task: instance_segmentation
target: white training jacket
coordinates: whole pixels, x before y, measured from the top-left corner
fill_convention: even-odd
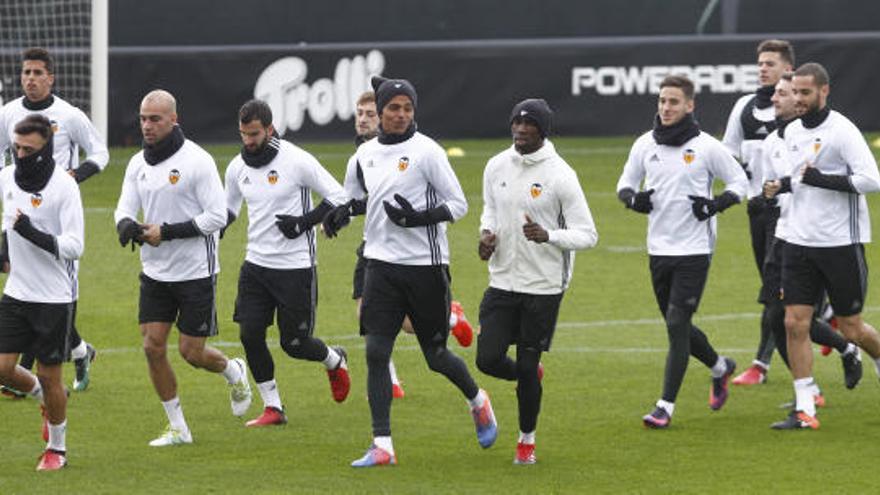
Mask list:
[[[164,282],[173,282],[193,280],[210,277],[220,271],[216,246],[219,230],[225,226],[227,218],[225,196],[222,183],[212,156],[188,138],[181,148],[173,155],[164,161],[151,166],[144,159],[142,150],[133,156],[128,165],[114,218],[116,224],[125,217],[137,220],[139,211],[143,212],[142,223],[149,224],[177,223],[193,220],[203,236],[163,241],[156,248],[144,243],[140,251],[144,274],[153,279]]]
[[[833,109],[823,123],[814,128],[805,128],[800,119],[789,124],[785,132],[785,141],[790,157],[791,167],[788,174],[792,177],[791,213],[788,225],[790,233],[788,241],[797,245],[813,247],[832,247],[871,242],[871,226],[865,194],[880,191],[880,173],[876,162],[862,134],[852,122]],[[847,175],[857,193],[844,192],[806,185],[801,183],[801,167],[807,162],[825,174]]]
[[[76,262],[82,255],[84,248],[84,220],[79,188],[73,178],[57,167],[44,189],[36,193],[29,193],[19,188],[14,179],[15,165],[0,170],[0,190],[3,205],[2,228],[7,234],[10,263],[10,271],[3,293],[18,300],[37,303],[70,303],[77,299],[78,284]],[[57,257],[32,243],[13,230],[17,209],[27,215],[36,229],[54,236],[57,247]]]
[[[442,147],[429,137],[418,132],[402,143],[382,144],[375,138],[361,144],[348,163],[344,184],[346,195],[357,200],[367,197],[364,258],[404,265],[424,266],[449,264],[449,251],[446,233],[446,222],[426,226],[407,228],[396,225],[389,219],[383,206],[384,200],[399,208],[394,198],[395,193],[404,196],[416,211],[446,205],[454,221],[464,217],[468,207],[463,191]],[[366,187],[365,191],[357,177],[358,166],[362,172]]]
[[[656,190],[650,198],[654,208],[648,216],[647,246],[649,255],[676,256],[710,254],[714,249],[716,237],[716,216],[700,222],[693,214],[691,195],[713,198],[712,185],[716,176],[724,182],[726,190],[735,194],[742,200],[746,195],[748,180],[743,170],[721,143],[704,131],[681,146],[657,145],[650,130],[638,138],[632,148],[617,185],[618,192],[626,188],[638,191],[644,179],[644,190]]]
[[[747,104],[756,95],[752,93],[743,96],[737,100],[729,116],[722,142],[732,155],[743,164],[747,164],[747,168],[752,176],[749,182],[748,196],[753,197],[761,195],[763,185],[761,181],[763,174],[761,167],[763,162],[761,155],[763,139],[746,139],[742,124],[742,114]],[[753,106],[752,116],[758,121],[767,123],[767,127],[762,126],[757,132],[765,137],[770,134],[770,129],[775,123],[775,110],[772,105],[762,109]]]
[[[573,271],[575,251],[596,246],[598,234],[586,199],[575,172],[559,155],[550,140],[545,140],[542,148],[530,154],[520,155],[513,146],[490,158],[483,173],[483,210],[480,220],[480,231],[489,230],[497,236],[495,250],[489,261],[489,286],[502,290],[531,294],[559,294],[568,288]],[[547,230],[550,241],[540,244],[526,239],[522,230],[526,215]]]
[[[762,182],[778,180],[786,176],[792,168],[790,159],[783,138],[779,136],[779,131],[775,130],[762,142],[762,169],[763,173]],[[788,241],[789,235],[787,225],[789,221],[791,193],[776,194],[777,205],[780,209],[780,214],[777,222],[774,236],[780,239]]]

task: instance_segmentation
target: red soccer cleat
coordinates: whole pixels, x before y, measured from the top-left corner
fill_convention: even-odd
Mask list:
[[[766,370],[757,364],[753,364],[749,368],[732,380],[733,385],[740,385],[744,386],[762,384],[766,382]]]
[[[335,401],[340,403],[346,400],[350,390],[350,378],[347,367],[347,354],[343,347],[332,347],[341,357],[340,362],[336,368],[332,370],[327,370],[327,372],[330,383],[332,395]]]
[[[535,444],[525,444],[520,442],[517,444],[516,455],[514,460],[514,464],[521,465],[530,465],[536,463],[536,458],[534,452],[535,448]]]
[[[39,458],[39,462],[36,468],[37,471],[50,471],[59,470],[66,466],[67,464],[65,452],[55,450],[51,449],[47,449]]]
[[[405,397],[405,392],[400,384],[396,383],[392,384],[392,392],[393,398],[398,399]]]
[[[246,422],[246,427],[257,427],[277,425],[282,425],[287,423],[287,419],[284,412],[274,407],[268,406],[264,410],[260,416],[252,420]]]
[[[464,313],[461,303],[457,301],[452,301],[450,308],[451,313],[455,316],[455,323],[451,328],[451,332],[462,347],[468,347],[472,344],[473,338],[473,328],[467,320]]]

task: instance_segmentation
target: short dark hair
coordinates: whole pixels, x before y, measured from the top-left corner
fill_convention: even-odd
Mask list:
[[[683,75],[668,75],[660,82],[660,89],[667,87],[675,87],[681,89],[687,99],[694,100],[695,88],[693,83],[690,79]]]
[[[261,124],[265,127],[271,124],[273,119],[272,111],[269,105],[264,101],[256,99],[252,99],[243,104],[239,112],[240,123],[247,124],[255,120],[259,120]]]
[[[36,133],[38,133],[43,139],[48,141],[53,134],[52,124],[48,118],[43,115],[37,114],[30,114],[14,126],[14,133],[20,135],[26,135]]]
[[[46,69],[49,74],[54,74],[54,62],[49,52],[45,48],[37,47],[33,47],[25,50],[22,54],[22,62],[27,61],[43,61]]]
[[[363,104],[371,103],[376,104],[376,99],[374,91],[366,91],[359,96],[356,102],[356,106],[365,105]]]
[[[780,78],[783,80],[790,82],[793,80],[794,72],[792,71],[787,71],[782,74]]]
[[[765,40],[760,43],[757,48],[757,55],[766,52],[771,52],[778,53],[783,60],[794,66],[795,62],[795,54],[794,49],[790,42],[785,40],[773,39]]]
[[[830,84],[830,78],[828,72],[820,63],[810,62],[802,65],[795,70],[794,76],[802,76],[800,77],[812,76],[815,84],[820,87]]]

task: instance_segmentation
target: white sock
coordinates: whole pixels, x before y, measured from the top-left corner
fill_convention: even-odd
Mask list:
[[[713,378],[721,378],[727,371],[727,365],[724,356],[719,355],[717,361],[714,366],[712,366],[711,370],[711,374]]]
[[[857,351],[857,347],[851,342],[849,342],[846,347],[845,351],[841,354],[843,355],[847,355],[853,353]]]
[[[816,412],[813,394],[813,390],[814,382],[812,377],[806,377],[808,378],[795,379],[793,383],[794,383],[796,398],[796,404],[795,409],[803,412],[811,416],[815,416]]]
[[[449,328],[453,328],[458,322],[458,320],[457,316],[454,312],[450,312],[449,323]]]
[[[810,387],[811,392],[814,397],[820,395],[821,395],[821,391],[815,379],[811,384]]]
[[[175,397],[170,400],[162,402],[164,408],[171,427],[183,433],[189,431],[188,427],[184,418],[180,401],[178,397]]]
[[[399,380],[396,372],[396,368],[393,362],[393,360],[389,360],[389,370],[391,378],[392,384],[396,385],[400,385],[400,381]]]
[[[233,384],[238,382],[241,379],[243,370],[241,368],[233,359],[227,359],[227,364],[225,369],[223,370],[222,374],[229,384]]]
[[[760,368],[766,372],[769,370],[770,365],[759,360],[755,359],[752,363],[755,367],[756,366]]]
[[[475,397],[467,400],[468,404],[473,409],[482,407],[485,402],[486,398],[486,394],[484,390],[480,389]]]
[[[874,358],[875,369],[877,372],[878,376],[880,376],[880,358]]]
[[[38,400],[41,404],[44,401],[43,392],[41,385],[39,381],[35,375],[28,371],[29,375],[30,373],[34,379],[34,385],[32,389],[27,393],[32,397]],[[20,369],[25,369],[19,366]]]
[[[328,346],[328,353],[326,358],[322,361],[324,365],[328,370],[332,370],[336,369],[339,365],[342,359],[340,355],[332,348]]]
[[[50,423],[48,424],[49,438],[47,448],[58,451],[66,452],[66,430],[67,422],[66,419],[57,425]]]
[[[279,410],[283,409],[279,393],[277,387],[276,381],[274,379],[257,384],[259,391],[265,407],[273,407]]]
[[[86,342],[83,339],[78,346],[71,350],[71,359],[84,359],[87,355],[87,349]]]
[[[674,414],[675,405],[673,402],[669,402],[661,399],[657,401],[656,406],[665,409],[670,417]]]
[[[519,443],[530,445],[535,445],[535,431],[529,432],[531,433],[526,433],[520,432],[519,437]]]
[[[384,450],[393,456],[394,455],[394,451],[391,436],[376,436],[373,441],[374,445]]]

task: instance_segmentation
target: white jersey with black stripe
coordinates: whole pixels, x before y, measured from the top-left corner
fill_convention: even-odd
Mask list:
[[[778,130],[770,134],[762,143],[762,183],[781,179],[787,175],[792,168],[789,155],[786,148],[784,139],[779,136]],[[778,194],[775,198],[780,211],[779,217],[777,221],[774,236],[785,241],[789,240],[788,225],[791,209],[789,203],[791,199],[791,194]]]
[[[789,242],[802,246],[817,247],[832,247],[871,242],[871,226],[865,193],[880,191],[880,173],[875,159],[862,134],[852,122],[838,112],[832,110],[824,121],[814,128],[805,128],[801,120],[797,120],[788,125],[785,132],[785,142],[790,158],[790,171],[792,190],[790,205],[791,211],[788,218]],[[801,182],[803,164],[809,164],[825,174],[849,176],[849,180],[857,193],[845,192],[806,185]]]
[[[313,155],[289,142],[273,137],[268,144],[278,150],[276,157],[269,163],[258,168],[248,166],[239,153],[230,163],[225,173],[226,207],[238,217],[243,200],[247,204],[248,216],[248,239],[245,260],[267,268],[280,269],[297,269],[313,267],[316,263],[316,238],[314,229],[310,229],[295,239],[285,237],[275,223],[279,214],[302,216],[313,208],[310,192],[314,191],[334,206],[342,205],[348,201],[342,187],[321,165]]]
[[[145,244],[141,247],[141,258],[144,274],[155,280],[166,282],[194,280],[209,277],[219,272],[217,241],[219,230],[226,225],[226,208],[223,187],[213,157],[191,140],[186,140],[182,147],[168,159],[151,166],[145,161],[142,150],[133,156],[128,165],[114,218],[116,223],[125,218],[138,219],[138,213],[143,212],[142,223],[159,225],[193,221],[203,235],[190,238],[163,241],[156,248]]]
[[[86,115],[82,111],[55,95],[52,95],[52,103],[44,109],[33,110],[24,107],[24,96],[7,103],[0,111],[0,156],[8,148],[12,147],[15,125],[29,115],[34,114],[43,115],[51,121],[54,132],[53,139],[53,154],[56,164],[64,170],[78,169],[80,162],[80,148],[85,152],[85,160],[92,161],[102,170],[106,167],[109,161],[109,153],[104,140]]]
[[[70,303],[77,299],[78,284],[76,264],[84,250],[84,228],[83,211],[79,190],[74,179],[57,167],[44,189],[36,193],[30,193],[19,188],[14,179],[14,165],[0,171],[0,190],[3,205],[2,228],[7,234],[10,263],[10,271],[3,293],[21,301],[41,303]],[[12,230],[19,210],[28,217],[35,228],[54,237],[57,248],[57,256],[39,247]]]
[[[402,195],[417,211],[445,205],[455,222],[467,213],[467,204],[463,191],[442,147],[429,137],[417,132],[411,138],[396,144],[381,144],[377,138],[363,143],[349,160],[344,184],[346,195],[357,200],[367,197],[364,258],[398,264],[423,266],[449,264],[449,252],[445,222],[428,226],[408,228],[398,226],[389,219],[382,204],[386,201],[398,207],[394,194]],[[366,191],[357,178],[358,166],[363,174]]]

